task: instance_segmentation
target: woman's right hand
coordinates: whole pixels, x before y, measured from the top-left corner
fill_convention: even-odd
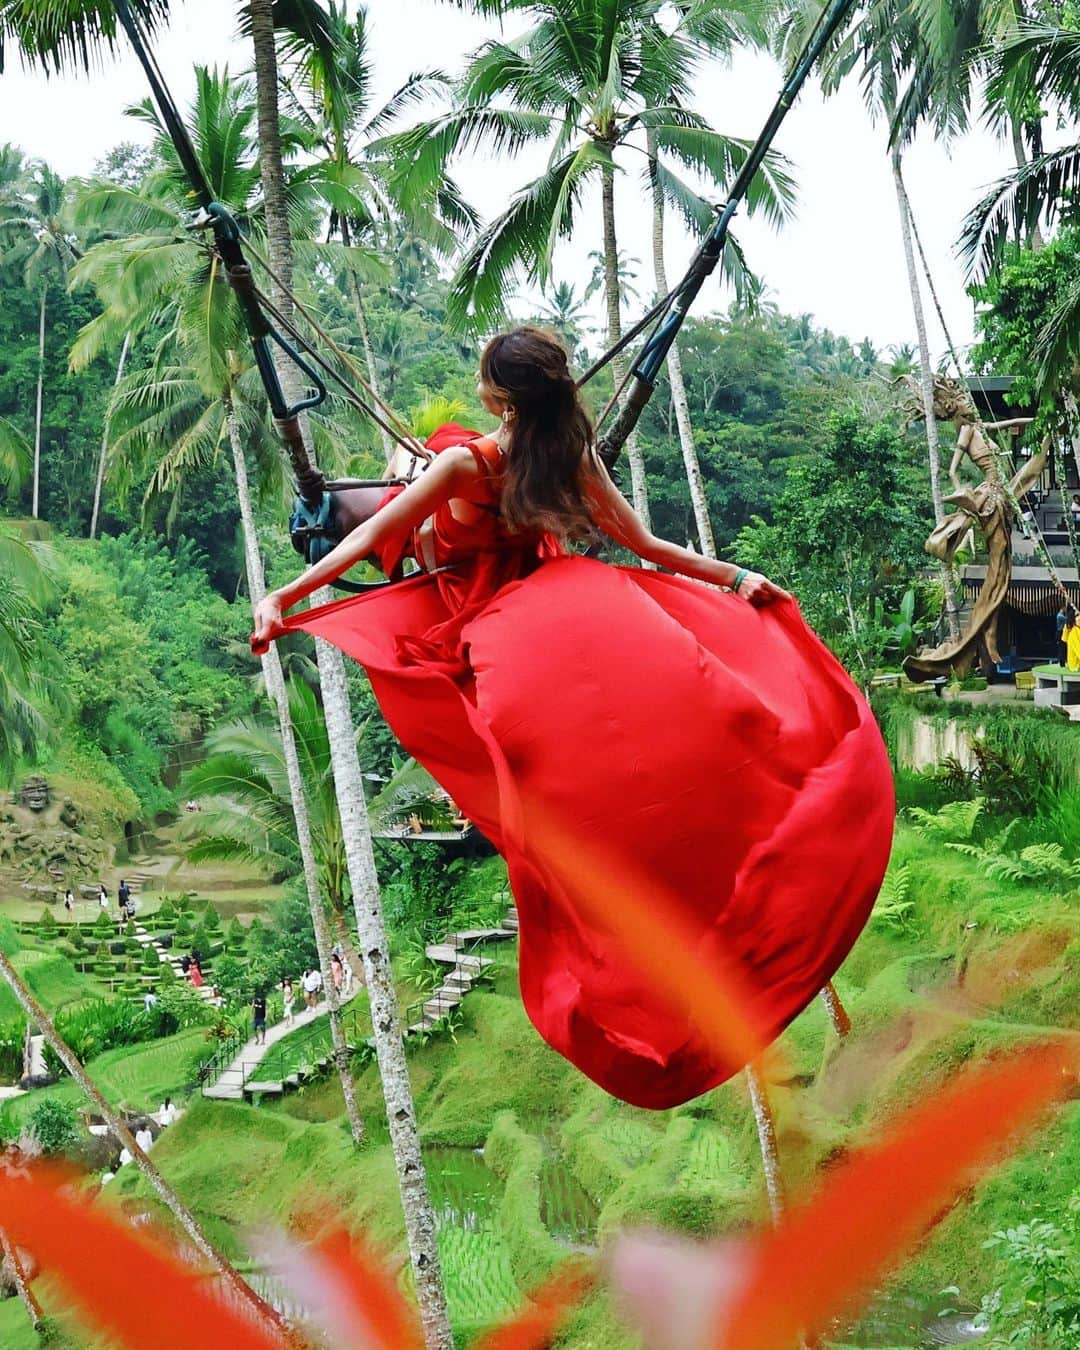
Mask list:
[[[793,599],[792,595],[760,573],[749,571],[740,582],[736,594],[756,608],[760,608],[776,602]]]
[[[254,615],[254,629],[250,640],[253,654],[262,655],[268,651],[270,642],[284,631],[283,615],[281,602],[276,592],[269,592],[257,606]]]

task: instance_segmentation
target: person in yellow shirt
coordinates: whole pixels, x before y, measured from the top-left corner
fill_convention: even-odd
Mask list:
[[[1062,635],[1066,652],[1066,666],[1071,671],[1080,671],[1080,626],[1076,608],[1071,604],[1066,606],[1065,614],[1066,624]]]

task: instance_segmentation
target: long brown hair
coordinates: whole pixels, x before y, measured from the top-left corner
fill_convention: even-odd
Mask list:
[[[522,327],[492,338],[481,355],[480,377],[495,395],[506,400],[514,412],[511,450],[507,456],[501,506],[504,519],[511,530],[552,533],[562,541],[594,537],[596,531],[581,493],[580,476],[583,459],[591,453],[595,431],[569,371],[566,351],[553,335],[533,327]]]

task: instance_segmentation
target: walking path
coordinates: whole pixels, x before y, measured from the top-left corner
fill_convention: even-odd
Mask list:
[[[177,979],[190,983],[182,968],[180,957],[168,950],[144,928],[142,924],[135,920],[135,938],[141,947],[151,947],[155,952],[160,962],[169,965]],[[195,991],[206,1003],[213,999],[213,983],[206,982]]]
[[[203,1097],[220,1100],[241,1100],[246,1092],[279,1093],[285,1089],[280,1080],[256,1081],[253,1074],[273,1046],[294,1032],[328,1015],[329,1007],[324,998],[315,1008],[305,1008],[293,1016],[292,1024],[279,1023],[267,1029],[264,1043],[259,1043],[254,1036],[246,1043],[233,1060],[222,1072],[215,1082],[203,1088]],[[339,1004],[344,1009],[356,997],[363,985],[355,979],[349,997],[340,997]]]
[[[518,917],[516,907],[512,906],[498,928],[464,930],[448,934],[442,943],[429,945],[425,950],[429,959],[447,964],[451,968],[442,983],[423,1004],[421,1019],[407,1028],[406,1037],[427,1033],[460,1004],[465,994],[493,963],[491,959],[475,954],[474,949],[484,942],[512,940],[518,935]],[[295,1031],[327,1015],[329,1007],[323,1001],[314,1009],[306,1008],[294,1016],[291,1026],[280,1023],[267,1030],[264,1043],[259,1044],[253,1036],[214,1081],[202,1087],[202,1095],[213,1100],[241,1100],[247,1095],[277,1095],[298,1084],[299,1076],[293,1073],[285,1079],[256,1079],[256,1071],[274,1045]],[[358,994],[362,984],[356,981],[348,998],[340,999],[343,1009]]]

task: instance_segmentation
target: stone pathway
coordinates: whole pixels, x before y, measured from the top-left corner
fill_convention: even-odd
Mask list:
[[[150,947],[155,951],[160,963],[169,965],[177,979],[190,983],[183,971],[180,958],[167,949],[145,929],[143,925],[135,920],[135,939],[142,948]],[[206,982],[195,991],[206,1003],[213,999],[213,987],[211,982]]]
[[[252,1036],[212,1085],[204,1086],[202,1095],[207,1098],[221,1100],[241,1100],[247,1092],[278,1094],[284,1090],[284,1084],[276,1080],[256,1080],[253,1076],[259,1065],[273,1046],[297,1030],[327,1016],[329,1009],[325,999],[314,1008],[305,1008],[294,1014],[291,1026],[281,1022],[267,1029],[265,1043],[260,1045]],[[363,986],[355,979],[350,994],[340,999],[340,1007],[345,1008],[357,996]]]

